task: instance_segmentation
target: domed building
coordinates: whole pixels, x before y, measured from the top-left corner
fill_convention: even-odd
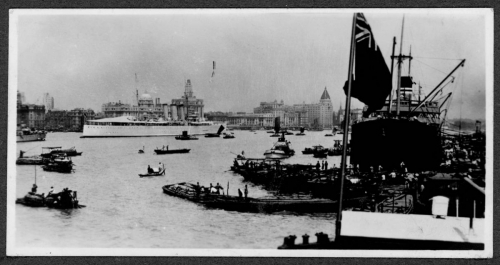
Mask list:
[[[134,116],[141,120],[147,119],[153,117],[158,119],[180,121],[200,121],[204,120],[204,108],[203,99],[197,99],[193,94],[191,82],[188,78],[185,84],[185,90],[184,95],[179,99],[172,99],[172,104],[162,103],[160,102],[160,98],[154,98],[146,92],[139,96],[137,91],[136,94],[136,99],[137,105],[133,105],[125,103],[121,103],[121,101],[104,103],[102,106],[102,111],[105,117]]]

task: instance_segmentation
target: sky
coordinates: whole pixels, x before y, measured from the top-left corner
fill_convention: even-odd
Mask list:
[[[11,75],[17,72],[17,90],[25,93],[27,102],[41,104],[43,92],[54,97],[55,109],[90,108],[100,112],[103,103],[115,102],[134,103],[136,87],[141,95],[146,92],[166,103],[183,95],[185,79],[190,79],[195,97],[205,100],[205,111],[241,111],[250,112],[262,102],[281,100],[288,105],[303,103],[318,103],[326,86],[335,110],[345,105],[345,95],[342,88],[348,74],[349,50],[353,11],[329,9],[287,10],[164,10],[156,11],[126,10],[106,10],[99,12],[88,10],[75,10],[53,13],[49,10],[36,10],[19,14],[10,38],[17,40],[17,69],[9,69]],[[411,45],[411,75],[422,87],[423,94],[430,92],[462,59],[466,59],[465,66],[453,74],[454,82],[447,85],[442,95],[453,92],[448,112],[448,118],[484,119],[486,99],[486,55],[485,48],[490,32],[486,32],[485,12],[470,10],[362,10],[386,61],[390,65],[393,36],[397,39],[396,54],[399,54],[403,15],[404,25],[402,52],[408,55]],[[408,60],[402,66],[402,73],[409,73]],[[353,98],[353,107],[362,108],[363,104]],[[216,62],[215,74],[212,79],[212,61]]]

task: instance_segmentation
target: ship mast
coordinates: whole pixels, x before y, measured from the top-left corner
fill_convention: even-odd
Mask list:
[[[394,35],[393,40],[393,44],[391,60],[391,71],[390,69],[391,76],[391,80],[393,80],[393,72],[394,60],[395,56],[394,55],[396,43],[396,38]],[[392,89],[391,87],[391,92],[389,96],[389,104],[388,113],[390,117],[392,111],[392,107],[393,97]]]
[[[397,86],[397,101],[396,116],[398,116],[399,118],[400,112],[400,100],[401,96],[400,91],[401,72],[402,56],[402,46],[403,42],[404,24],[404,15],[403,18],[401,33],[400,52],[398,58],[398,67]]]
[[[401,33],[400,52],[398,56],[396,56],[398,60],[398,66],[397,87],[397,97],[396,116],[398,117],[400,116],[401,94],[401,69],[403,60],[408,59],[409,59],[410,63],[410,64],[408,75],[407,79],[409,77],[411,82],[410,72],[411,68],[411,61],[413,58],[411,55],[411,49],[409,55],[404,55],[402,54],[402,50],[404,27],[404,15],[403,18]],[[403,86],[406,88],[408,84],[404,82]],[[404,89],[402,90],[405,92],[408,90]],[[395,56],[390,57],[394,59]]]

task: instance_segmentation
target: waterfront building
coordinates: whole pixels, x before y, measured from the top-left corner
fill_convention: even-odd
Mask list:
[[[102,112],[106,118],[125,116],[132,116],[136,117],[140,120],[150,119],[152,115],[155,119],[162,120],[170,120],[183,121],[188,120],[192,121],[197,120],[204,121],[203,115],[204,109],[203,99],[197,99],[193,94],[191,82],[188,78],[186,82],[184,96],[178,99],[172,99],[172,103],[170,104],[160,102],[160,98],[153,99],[151,95],[147,93],[142,94],[139,98],[137,94],[137,105],[120,102],[122,101],[104,103],[102,106]]]
[[[25,104],[17,104],[17,125],[24,126],[35,129],[43,129],[45,125],[45,105]]]
[[[203,99],[198,99],[194,96],[190,79],[186,79],[184,96],[178,99],[172,99],[170,106],[164,104],[164,109],[165,115],[168,111],[169,114],[164,116],[172,120],[187,120],[191,121],[196,120],[204,121],[204,106]]]
[[[235,113],[229,112],[207,112],[206,115],[207,120],[215,122],[225,123],[229,126],[250,127],[274,127],[274,121],[276,117],[273,113],[247,113],[239,112]],[[288,127],[295,127],[299,126],[300,113],[296,112],[286,112],[280,119],[280,126],[285,128]]]
[[[70,130],[78,131],[82,131],[83,130],[83,126],[87,120],[94,120],[95,118],[95,112],[91,109],[76,108],[68,112],[67,118],[69,119],[69,124]]]
[[[104,103],[102,106],[102,112],[106,118],[114,117],[127,116],[132,116],[136,117],[141,120],[142,120],[151,115],[158,117],[164,117],[164,113],[162,105],[160,102],[160,98],[153,99],[149,93],[145,93],[140,96],[141,97],[137,96],[137,105],[133,105],[126,103],[122,103],[121,101]]]
[[[350,121],[349,126],[362,120],[363,118],[363,109],[359,108],[355,109],[351,109],[350,114]],[[345,109],[341,109],[343,108],[340,106],[336,116],[336,122],[338,126],[341,126],[343,123],[345,115]]]
[[[334,113],[332,104],[326,86],[320,98],[320,102],[315,104],[304,104],[306,103],[298,104],[294,104],[293,107],[296,111],[306,112],[307,114],[302,117],[301,120],[305,126],[311,126],[316,125],[322,128],[331,128],[333,125],[333,115]]]
[[[46,130],[59,131],[81,131],[85,122],[88,120],[92,120],[95,119],[95,112],[91,109],[76,108],[70,111],[66,110],[59,110],[55,109],[47,111],[45,118],[45,126]]]
[[[61,110],[54,109],[47,111],[47,112],[45,116],[45,129],[48,130],[55,131],[59,131],[66,130],[70,128],[70,119],[68,119],[68,111],[66,110]]]
[[[49,95],[49,93],[44,93],[43,98],[43,104],[44,102],[46,112],[50,110],[54,109],[54,98]]]
[[[307,121],[307,112],[304,110],[300,110],[296,109],[292,106],[288,106],[284,104],[282,99],[279,103],[276,99],[274,102],[261,102],[259,107],[254,108],[254,114],[271,114],[271,117],[280,117],[280,126],[285,127],[290,127],[303,126],[306,124],[303,122]]]

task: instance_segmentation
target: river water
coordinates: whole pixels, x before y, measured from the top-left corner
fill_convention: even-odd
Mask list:
[[[82,156],[73,157],[75,172],[70,174],[43,171],[40,166],[36,167],[36,181],[39,193],[47,193],[53,185],[56,193],[66,187],[78,191],[78,199],[86,208],[67,210],[28,207],[23,205],[15,204],[15,247],[128,248],[224,248],[247,249],[276,249],[283,241],[283,237],[293,234],[298,236],[298,242],[301,234],[312,234],[311,241],[315,241],[314,233],[321,231],[333,236],[335,229],[335,214],[296,214],[284,212],[270,214],[234,212],[208,208],[193,202],[163,194],[162,185],[182,182],[191,182],[206,186],[219,183],[226,189],[229,183],[229,195],[237,195],[237,189],[248,183],[249,197],[258,197],[272,195],[262,188],[243,181],[242,177],[229,171],[236,153],[244,150],[247,157],[262,157],[265,150],[270,148],[277,139],[264,132],[234,131],[236,139],[208,138],[200,137],[198,141],[177,141],[172,137],[106,138],[79,138],[81,133],[49,133],[45,142],[17,143],[17,155],[20,150],[27,151],[26,155],[40,154],[43,146],[61,146],[66,149],[75,146],[77,150],[83,152]],[[304,155],[300,152],[306,147],[318,144],[328,147],[333,146],[333,139],[342,139],[342,135],[324,137],[327,131],[319,132],[306,132],[306,136],[287,136],[296,152],[295,156],[285,160],[284,163],[308,163],[315,164],[318,160],[309,155]],[[16,165],[16,197],[23,197],[30,189],[35,180],[35,166]],[[152,178],[140,178],[138,174],[146,172],[147,166],[157,167],[159,162],[166,164],[166,175]],[[171,148],[192,148],[189,154],[155,155],[153,149],[167,144]],[[330,166],[340,165],[340,157],[327,157]],[[137,153],[145,146],[145,154]]]

